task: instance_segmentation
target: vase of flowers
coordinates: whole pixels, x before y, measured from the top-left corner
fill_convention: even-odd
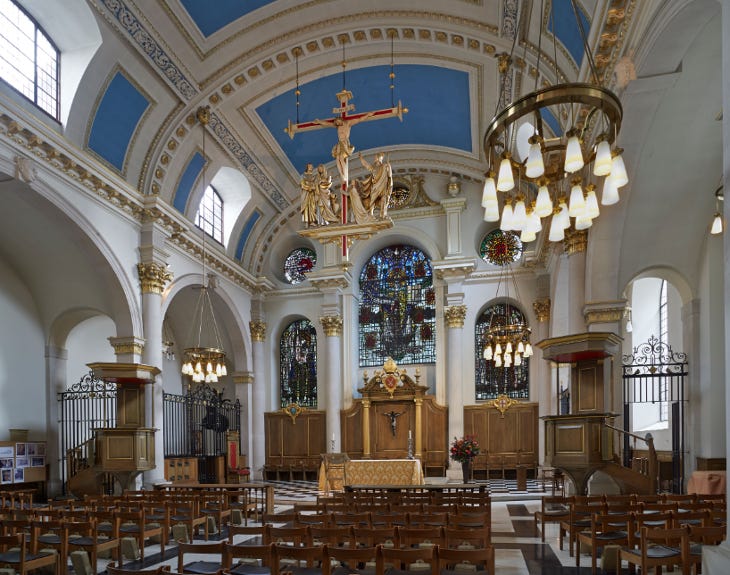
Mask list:
[[[450,448],[450,455],[453,460],[462,463],[463,480],[466,484],[471,481],[472,461],[480,452],[480,447],[474,436],[467,436],[459,438],[455,438]]]

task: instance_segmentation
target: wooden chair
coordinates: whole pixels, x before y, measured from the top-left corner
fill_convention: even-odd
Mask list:
[[[541,509],[534,512],[534,519],[536,526],[539,522],[540,527],[542,542],[545,543],[546,524],[553,523],[559,523],[569,520],[570,513],[569,500],[562,496],[543,496],[541,503]]]
[[[273,545],[238,545],[224,544],[223,560],[225,573],[231,573],[235,575],[270,575],[273,558]]]
[[[325,548],[325,553],[322,565],[322,575],[373,575],[377,559],[378,547],[361,547],[357,548],[339,547],[330,547],[328,544]]]
[[[610,545],[628,546],[631,532],[635,529],[634,524],[634,514],[628,513],[622,514],[598,513],[591,517],[590,531],[577,532],[575,559],[576,559],[576,568],[580,568],[580,556],[581,544],[590,549],[592,573],[595,575],[597,568],[598,549],[602,550],[605,546]]]
[[[228,504],[228,500],[223,492],[218,492],[205,495],[202,501],[202,505],[199,512],[204,516],[214,518],[217,529],[221,532],[224,526],[230,523],[231,510]]]
[[[310,513],[296,512],[294,523],[295,526],[304,526],[309,525],[313,527],[315,526],[326,527],[331,523],[331,515],[326,513]]]
[[[276,544],[273,546],[271,575],[279,575],[283,572],[291,573],[293,575],[322,575],[322,566],[326,558],[325,551],[327,546],[297,546]]]
[[[419,548],[432,547],[438,545],[443,545],[445,542],[444,527],[435,526],[429,527],[403,527],[397,526],[396,531],[399,548]]]
[[[286,544],[292,546],[305,547],[312,546],[311,528],[309,526],[293,527],[276,527],[266,524],[264,534],[264,544]]]
[[[395,511],[373,511],[371,514],[371,527],[378,527],[403,526],[408,525],[408,514]]]
[[[229,544],[246,545],[264,545],[265,532],[266,528],[264,525],[256,526],[251,526],[229,525],[228,530],[228,540]],[[245,537],[243,541],[236,542],[234,539],[236,535],[241,535]]]
[[[178,572],[200,575],[208,575],[216,573],[224,568],[224,546],[228,543],[224,541],[197,543],[189,543],[181,541],[178,544]],[[212,559],[196,560],[185,564],[185,554],[190,554],[212,556]]]
[[[572,557],[575,549],[577,536],[579,532],[590,528],[591,522],[591,516],[595,513],[600,513],[605,512],[605,506],[602,502],[592,503],[581,503],[573,502],[570,506],[569,516],[567,521],[561,521],[559,525],[559,549],[563,550],[564,537],[568,537],[570,556]]]
[[[161,543],[161,553],[164,557],[165,541],[164,527],[158,523],[154,524],[147,520],[144,508],[135,511],[121,511],[116,513],[119,519],[119,533],[120,537],[132,537],[136,539],[138,544],[141,560],[144,561],[145,553],[145,543],[150,537],[159,536]]]
[[[31,553],[36,554],[49,548],[55,550],[58,555],[59,567],[59,571],[61,575],[65,575],[67,568],[67,562],[69,554],[69,528],[67,522],[60,520],[33,520],[31,523]]]
[[[117,568],[113,562],[107,565],[106,570],[108,575],[168,575],[170,572],[170,567],[166,565],[160,565],[154,568],[142,569],[122,569],[118,567]]]
[[[10,566],[20,575],[24,575],[30,571],[45,567],[53,567],[55,575],[60,575],[60,562],[58,556],[55,552],[46,552],[35,554],[29,552],[28,543],[23,533],[19,533],[12,535],[0,535],[0,564],[4,564]]]
[[[345,513],[334,513],[332,516],[332,524],[336,526],[372,526],[372,517],[370,512],[347,512]]]
[[[69,534],[68,547],[69,553],[77,550],[86,551],[89,556],[90,564],[94,569],[100,553],[110,551],[113,558],[117,560],[120,569],[122,564],[121,541],[119,534],[119,519],[113,514],[109,514],[108,518],[103,515],[84,522],[74,522],[69,525]],[[99,529],[101,521],[105,521],[103,533]]]
[[[206,542],[209,537],[207,518],[199,512],[198,503],[191,499],[183,501],[172,501],[170,504],[170,523],[172,528],[177,524],[184,524],[187,528],[188,538],[188,542],[192,543],[195,535],[202,526]]]
[[[487,572],[491,575],[495,575],[495,555],[493,547],[490,545],[484,548],[468,549],[454,549],[443,547],[439,547],[437,551],[438,563],[438,572],[442,575],[464,575],[464,573],[472,573],[479,574]]]
[[[422,574],[427,572],[426,566],[430,566],[430,571],[431,575],[439,575],[439,563],[437,553],[437,547],[409,548],[388,548],[381,546],[379,549],[378,560],[376,560],[376,575],[411,575],[415,572]]]
[[[489,530],[485,531],[480,529],[478,530],[449,527],[444,528],[444,546],[448,548],[457,549],[468,549],[483,548],[489,546],[491,542]]]
[[[689,551],[690,557],[690,563],[695,575],[699,574],[702,560],[702,548],[706,545],[719,545],[726,537],[726,526],[707,526],[689,525],[689,535],[690,547]]]
[[[379,545],[386,547],[398,547],[398,539],[395,526],[385,527],[361,527],[353,526],[352,529],[353,540],[356,547],[375,547]]]
[[[407,514],[408,526],[413,527],[428,527],[439,526],[444,527],[448,525],[449,521],[449,514],[441,510],[441,512],[431,512],[409,513]],[[372,521],[376,521],[374,517]]]
[[[681,567],[683,575],[689,575],[690,570],[689,533],[689,527],[684,527],[664,529],[665,528],[654,529],[647,527],[642,527],[640,540],[638,548],[622,548],[620,552],[620,560],[628,562],[630,570],[634,571],[635,565],[640,567],[642,575],[648,573],[649,569],[653,568],[657,570],[665,568]]]
[[[310,528],[313,545],[326,545],[331,548],[346,547],[350,547],[354,546],[352,528],[351,526],[338,526],[332,527],[313,525]]]

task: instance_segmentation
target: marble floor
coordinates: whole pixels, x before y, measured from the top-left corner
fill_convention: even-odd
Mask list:
[[[575,558],[569,556],[569,551],[560,551],[558,544],[558,526],[553,524],[547,525],[546,542],[542,543],[540,533],[533,519],[533,514],[540,506],[540,500],[529,494],[516,494],[512,498],[508,493],[494,498],[492,505],[492,541],[495,548],[496,570],[499,575],[590,575],[590,556],[582,556],[579,570],[575,566]],[[125,561],[125,567],[137,569],[151,567],[161,564],[169,565],[174,572],[177,568],[177,552],[173,543],[161,557],[159,545],[150,545],[145,548],[145,561]],[[276,513],[285,512],[291,509],[291,503],[279,503],[277,499]],[[105,569],[106,563],[99,562],[98,569],[100,573]],[[226,536],[225,529],[223,533],[210,537],[214,539]],[[236,542],[244,540],[243,536],[236,536]],[[189,560],[193,562],[197,558],[192,555]]]

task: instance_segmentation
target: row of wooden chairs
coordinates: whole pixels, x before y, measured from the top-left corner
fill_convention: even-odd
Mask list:
[[[296,512],[271,515],[267,514],[263,516],[263,523],[290,523],[294,525],[343,526],[351,525],[370,526],[447,526],[482,527],[490,524],[492,514],[487,510],[478,510],[473,507],[451,512],[371,512],[367,511],[351,512],[311,513]]]
[[[372,505],[383,505],[387,504],[396,505],[474,505],[481,506],[490,503],[490,496],[488,491],[440,491],[430,490],[421,492],[415,491],[400,491],[394,492],[385,490],[379,491],[376,487],[365,491],[358,491],[339,493],[334,493],[328,496],[320,496],[317,500],[317,504]]]
[[[364,566],[373,566],[375,575],[395,574],[408,571],[410,566],[415,565],[429,569],[432,575],[446,575],[473,569],[494,575],[494,551],[492,547],[468,549],[453,549],[436,545],[424,547],[388,547],[381,545],[367,547],[297,546],[273,543],[261,545],[232,545],[227,542],[214,543],[180,544],[178,558],[178,572],[201,575],[212,575],[220,571],[237,575],[251,575],[262,572],[261,568],[269,567],[271,575],[289,572],[295,575],[346,575],[357,572]],[[185,563],[185,556],[192,553],[198,555],[210,555],[212,559]]]

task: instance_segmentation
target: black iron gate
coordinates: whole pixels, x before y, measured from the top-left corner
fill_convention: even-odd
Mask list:
[[[94,428],[116,427],[116,412],[117,390],[116,383],[96,379],[91,371],[65,391],[58,394],[59,408],[59,430],[60,448],[58,460],[64,495],[68,479],[79,469],[75,469],[80,459],[84,459],[90,451],[85,448],[86,444],[94,438]]]
[[[185,395],[163,394],[164,412],[164,449],[166,457],[196,457],[198,461],[198,480],[202,483],[211,483],[216,481],[215,461],[218,457],[227,455],[227,432],[234,431],[240,432],[240,418],[241,408],[239,400],[231,401],[222,397],[222,393],[205,384],[198,384]]]
[[[686,354],[681,352],[674,352],[671,347],[652,335],[648,341],[634,347],[633,353],[622,357],[622,363],[624,395],[624,429],[630,432],[630,406],[634,404],[655,403],[666,403],[668,422],[671,430],[672,446],[672,493],[683,493],[684,424],[685,410],[685,380],[688,374],[688,366]],[[631,450],[628,435],[624,435],[624,465],[630,466]]]

